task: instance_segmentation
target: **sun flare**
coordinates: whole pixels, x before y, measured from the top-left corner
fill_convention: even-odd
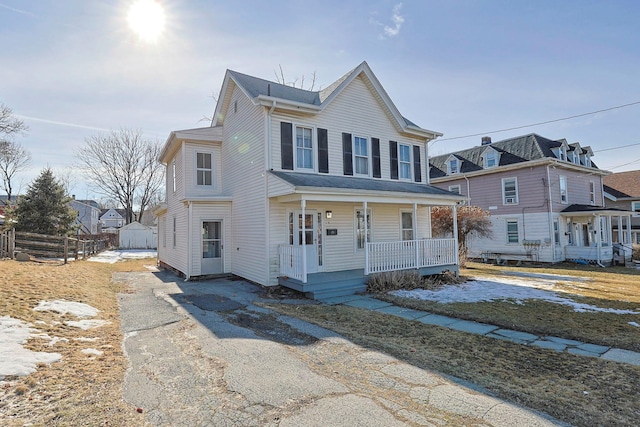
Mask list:
[[[127,19],[131,30],[142,40],[148,42],[156,41],[164,29],[165,21],[165,15],[162,7],[156,0],[136,0],[130,7]]]

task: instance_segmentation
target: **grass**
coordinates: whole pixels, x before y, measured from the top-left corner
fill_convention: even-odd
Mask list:
[[[40,366],[36,372],[26,377],[6,377],[0,384],[0,424],[4,426],[53,426],[114,425],[141,426],[146,425],[143,415],[137,414],[136,409],[122,400],[122,385],[128,362],[122,350],[122,338],[116,293],[123,291],[122,285],[111,282],[113,271],[143,271],[150,260],[129,261],[115,264],[106,264],[83,261],[72,262],[66,265],[56,262],[21,262],[3,259],[0,263],[0,313],[33,324],[39,331],[53,337],[65,338],[69,341],[59,341],[51,348],[48,340],[32,338],[24,346],[30,350],[62,353],[62,361]],[[54,312],[37,312],[32,309],[42,300],[50,301],[60,299],[86,303],[100,310],[97,318],[111,322],[104,326],[86,331],[64,325],[63,321],[77,319],[71,315],[62,316]],[[102,356],[89,356],[80,352],[89,346],[104,352]],[[90,343],[81,341],[77,338],[96,338]]]
[[[527,300],[521,304],[505,301],[442,304],[435,302],[395,297],[380,292],[376,297],[406,307],[481,322],[494,324],[506,328],[542,335],[550,335],[636,351],[640,351],[640,332],[638,327],[630,326],[629,322],[640,322],[640,316],[632,314],[619,314],[596,312],[575,312],[571,307],[538,300]],[[565,296],[579,302],[606,308],[629,310],[640,312],[640,271],[623,267],[613,268],[578,268],[571,265],[563,265],[531,268],[496,266],[485,264],[469,263],[467,268],[460,272],[467,277],[497,276],[510,272],[523,272],[562,275],[572,275],[586,280],[575,282],[561,282],[556,287]]]

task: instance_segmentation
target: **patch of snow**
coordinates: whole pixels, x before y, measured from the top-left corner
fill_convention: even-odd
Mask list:
[[[56,300],[54,301],[42,301],[33,309],[36,311],[54,311],[63,315],[69,313],[81,318],[84,317],[92,317],[96,316],[99,310],[87,304],[77,302],[61,300]]]
[[[637,327],[640,327],[640,324],[636,322],[635,322],[631,321],[633,322],[628,322],[629,325]]]
[[[102,326],[111,323],[103,320],[96,319],[92,319],[86,320],[74,321],[66,321],[65,324],[72,327],[76,327],[81,329],[86,330]]]
[[[50,346],[50,347],[55,345],[58,342],[67,342],[70,340],[67,338],[53,337],[49,343],[48,345]]]
[[[522,304],[524,300],[535,299],[570,306],[577,312],[602,312],[618,314],[640,314],[640,312],[633,311],[599,307],[574,301],[569,298],[564,297],[553,291],[554,283],[547,281],[534,281],[503,277],[495,277],[472,280],[460,285],[449,285],[435,291],[419,289],[393,291],[391,294],[401,297],[432,301],[443,303],[467,302],[468,303],[498,301],[511,301],[517,304]]]
[[[36,367],[38,363],[45,363],[49,364],[60,360],[63,356],[59,353],[35,352],[24,348],[23,345],[33,334],[39,331],[33,328],[27,323],[9,316],[2,316],[0,319],[0,379],[10,375],[24,376],[36,371]]]
[[[81,351],[83,354],[100,356],[104,353],[103,352],[99,350],[91,348],[81,350]]]
[[[157,251],[151,250],[108,250],[91,257],[87,260],[94,262],[110,263],[110,264],[127,259],[136,259],[157,258]]]
[[[98,341],[99,338],[95,337],[91,338],[87,337],[81,337],[77,338],[74,338],[74,340],[84,342],[93,342]]]

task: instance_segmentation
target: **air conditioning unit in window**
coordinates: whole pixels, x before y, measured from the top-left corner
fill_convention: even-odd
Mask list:
[[[516,198],[514,197],[506,197],[505,199],[505,203],[508,204],[515,204],[516,202]]]

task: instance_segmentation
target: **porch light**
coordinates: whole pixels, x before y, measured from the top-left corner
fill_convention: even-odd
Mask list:
[[[331,219],[332,217],[332,211],[326,211],[326,219]]]

